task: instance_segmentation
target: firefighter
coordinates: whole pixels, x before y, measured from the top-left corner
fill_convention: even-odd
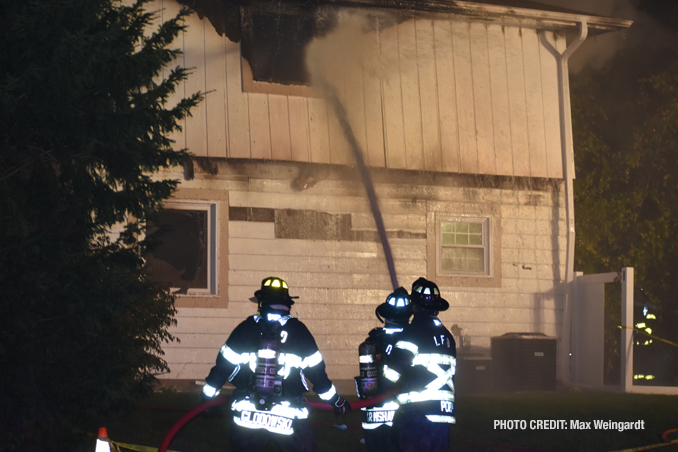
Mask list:
[[[450,424],[455,423],[454,410],[454,378],[456,363],[456,345],[452,335],[437,317],[439,311],[443,311],[449,309],[449,303],[441,298],[438,286],[434,283],[420,277],[414,284],[410,297],[414,316],[410,324],[404,328],[388,359],[384,372],[384,377],[391,382],[400,386],[397,400],[400,406],[394,417],[393,430],[398,452],[441,452],[446,450],[449,444]]]
[[[654,380],[661,375],[666,367],[666,365],[661,358],[661,354],[658,347],[659,343],[655,341],[650,337],[635,331],[634,336],[634,356],[633,360],[634,380],[634,384],[647,385],[657,384]],[[634,327],[638,330],[643,331],[648,334],[656,334],[656,330],[658,326],[657,312],[649,297],[642,288],[634,290]]]
[[[234,452],[245,451],[249,452],[264,451],[271,441],[276,442],[281,452],[310,452],[316,450],[308,418],[309,410],[303,395],[309,389],[306,379],[311,381],[314,390],[322,400],[333,405],[336,415],[345,415],[352,407],[337,393],[336,388],[327,376],[323,359],[312,335],[303,323],[290,315],[290,309],[294,302],[289,293],[287,282],[277,277],[263,279],[261,287],[250,300],[259,304],[258,314],[247,318],[235,328],[217,356],[216,363],[205,380],[202,396],[204,401],[215,397],[226,380],[236,387],[229,401],[231,409],[231,445]]]
[[[406,289],[400,287],[386,298],[385,302],[378,306],[375,311],[377,318],[384,323],[384,327],[377,327],[370,331],[368,337],[359,347],[361,376],[356,378],[356,387],[360,398],[365,399],[373,397],[384,392],[383,369],[387,359],[405,326],[408,324],[411,313],[411,304]],[[392,433],[393,417],[398,407],[398,403],[393,398],[374,406],[363,408],[363,436],[367,447],[370,452],[391,452],[396,451],[395,444],[392,440]]]

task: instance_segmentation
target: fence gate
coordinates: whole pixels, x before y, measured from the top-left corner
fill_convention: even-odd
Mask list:
[[[678,387],[652,386],[639,386],[633,384],[633,330],[623,327],[621,334],[621,386],[604,386],[604,329],[605,283],[621,282],[621,322],[624,327],[634,327],[633,309],[634,305],[634,275],[632,267],[625,267],[618,273],[614,272],[588,275],[579,272],[575,273],[575,291],[572,327],[571,381],[575,384],[599,390],[617,390],[623,392],[669,394],[678,394]]]
[[[575,291],[572,327],[571,368],[571,381],[576,384],[596,389],[604,389],[604,332],[605,284],[620,281],[620,275],[616,272],[586,275],[578,271],[575,275]],[[633,293],[631,289],[631,298]]]

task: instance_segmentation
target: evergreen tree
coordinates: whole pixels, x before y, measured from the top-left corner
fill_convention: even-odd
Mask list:
[[[0,238],[0,449],[34,451],[69,450],[76,431],[96,428],[101,417],[129,407],[136,397],[149,392],[156,373],[168,370],[160,349],[163,342],[174,340],[166,328],[174,323],[174,297],[162,286],[149,280],[142,258],[147,243],[138,239],[144,222],[174,190],[178,182],[152,178],[156,170],[181,164],[190,156],[186,150],[174,151],[168,134],[179,129],[179,123],[202,97],[198,93],[169,106],[168,98],[189,74],[181,67],[161,73],[180,53],[168,47],[182,31],[186,11],[150,31],[155,16],[145,10],[145,0],[126,6],[115,0],[27,0],[0,1]],[[106,233],[113,225],[132,219],[118,239],[109,239]]]

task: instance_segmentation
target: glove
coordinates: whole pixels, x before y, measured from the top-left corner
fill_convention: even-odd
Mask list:
[[[223,418],[224,415],[220,405],[215,405],[202,412],[202,416],[206,418]],[[204,394],[201,394],[201,403],[204,403],[213,400],[213,399]]]
[[[339,396],[337,398],[332,404],[334,409],[334,413],[336,417],[342,416],[343,417],[352,410],[351,406],[346,400]]]

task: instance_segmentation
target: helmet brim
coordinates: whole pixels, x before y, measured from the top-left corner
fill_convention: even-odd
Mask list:
[[[376,307],[375,313],[379,316],[390,320],[395,319],[399,319],[408,318],[412,314],[411,305],[406,306],[397,308],[385,302],[380,305]]]
[[[257,290],[254,294],[254,297],[251,297],[249,300],[255,303],[278,303],[288,305],[290,306],[294,304],[294,299],[298,299],[298,296],[283,296],[269,293],[261,290]]]
[[[444,299],[440,297],[436,298],[433,303],[425,303],[417,297],[411,297],[412,304],[414,304],[420,307],[428,310],[437,311],[444,311],[450,308],[449,302]]]

